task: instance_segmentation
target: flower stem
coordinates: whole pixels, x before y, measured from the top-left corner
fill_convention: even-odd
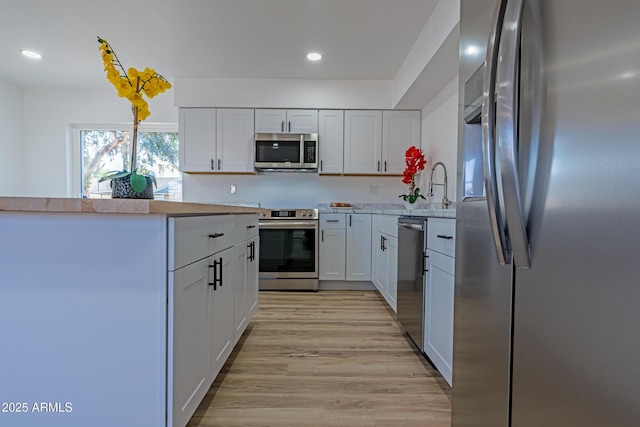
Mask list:
[[[131,156],[130,169],[132,173],[137,167],[137,146],[138,120],[138,107],[134,105],[133,108],[133,113],[134,117],[133,122],[133,134],[131,144]],[[136,91],[140,90],[139,89],[140,81],[139,76],[136,80]]]

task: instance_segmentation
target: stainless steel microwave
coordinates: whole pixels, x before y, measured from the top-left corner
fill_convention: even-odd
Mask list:
[[[283,171],[316,172],[318,168],[318,133],[307,134],[293,133],[256,133],[254,139],[254,168],[258,171]]]

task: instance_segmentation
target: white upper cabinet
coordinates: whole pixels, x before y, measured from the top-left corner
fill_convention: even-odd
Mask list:
[[[179,170],[183,172],[253,172],[253,164],[252,160],[254,115],[254,109],[180,108],[179,117],[180,146],[179,150],[180,156]]]
[[[180,108],[179,113],[179,170],[183,172],[211,172],[215,170],[215,153],[216,135],[215,126],[216,116],[215,109],[211,108]]]
[[[343,174],[344,132],[344,114],[343,110],[320,110],[319,115],[319,143],[319,174]]]
[[[413,145],[420,147],[420,111],[384,111],[353,110],[345,111],[344,128],[344,173],[351,174],[374,174],[401,175],[405,167],[404,156],[406,149]]]
[[[318,110],[295,110],[273,109],[255,109],[255,133],[318,133]]]
[[[377,174],[381,172],[382,121],[382,111],[360,110],[347,110],[344,114],[344,173],[361,174]]]
[[[253,149],[254,123],[254,109],[217,109],[216,126],[216,143],[217,162],[216,166],[218,172],[254,172],[252,159]]]
[[[383,111],[382,128],[383,132],[382,143],[382,173],[387,174],[402,174],[405,167],[405,153],[408,148],[412,146],[421,147],[420,143],[421,115],[420,111],[392,111]]]

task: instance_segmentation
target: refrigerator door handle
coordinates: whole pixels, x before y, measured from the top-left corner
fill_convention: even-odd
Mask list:
[[[502,177],[502,186],[509,241],[512,250],[514,263],[517,267],[530,268],[529,244],[523,214],[518,165],[518,118],[519,68],[520,42],[524,4],[524,0],[509,0],[505,8],[503,26],[503,33],[500,39],[498,53],[498,66],[496,72],[497,101],[496,106],[497,147]]]
[[[481,119],[482,127],[482,140],[483,166],[486,191],[486,199],[488,204],[490,224],[498,261],[502,265],[510,262],[505,230],[500,209],[496,176],[495,133],[495,99],[496,69],[498,58],[498,46],[501,36],[502,25],[506,0],[500,0],[497,5],[492,20],[492,30],[488,41],[483,82],[483,98]]]

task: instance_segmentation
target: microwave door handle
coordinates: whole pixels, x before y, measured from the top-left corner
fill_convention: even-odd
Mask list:
[[[522,19],[524,4],[524,0],[509,0],[505,10],[502,36],[499,43],[498,62],[499,66],[496,72],[497,101],[496,108],[497,147],[501,170],[506,220],[514,263],[517,267],[526,268],[530,267],[529,243],[524,220],[519,178],[518,155],[518,114],[517,95],[519,83],[519,70],[520,40],[522,28]]]
[[[492,234],[498,262],[503,265],[510,262],[506,239],[506,235],[499,202],[496,173],[495,136],[495,99],[496,69],[498,57],[498,44],[500,40],[506,0],[500,0],[496,6],[493,16],[491,31],[487,46],[483,85],[483,96],[481,120],[482,130],[482,139],[483,167],[490,224]]]

